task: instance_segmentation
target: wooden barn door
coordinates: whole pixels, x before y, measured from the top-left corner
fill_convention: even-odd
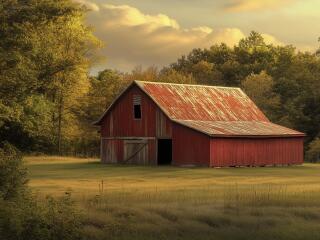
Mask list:
[[[128,163],[145,165],[149,164],[148,161],[148,140],[125,140],[124,143],[124,163]]]

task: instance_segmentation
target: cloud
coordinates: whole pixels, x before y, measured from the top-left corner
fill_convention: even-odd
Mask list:
[[[280,41],[273,36],[269,34],[261,33],[263,34],[261,34],[264,39],[264,41],[268,44],[280,45],[284,45],[283,42]]]
[[[235,12],[251,11],[256,10],[263,10],[276,8],[284,6],[289,3],[293,2],[293,0],[229,0],[224,5],[224,9],[228,11]]]
[[[128,26],[132,27],[133,26],[137,26],[147,24],[151,26],[156,28],[161,27],[170,27],[176,29],[180,28],[179,27],[178,23],[174,20],[163,14],[153,15],[149,15],[141,13],[137,8],[134,8],[127,5],[121,5],[115,6],[117,5],[103,4],[102,8],[106,14],[110,14],[109,20],[113,20],[106,23],[112,26]]]
[[[98,11],[100,10],[98,5],[92,2],[85,0],[73,0],[76,2],[80,4],[85,6],[92,11]]]
[[[90,23],[96,30],[96,35],[101,39],[106,42],[106,47],[103,51],[103,55],[107,56],[107,63],[108,67],[117,68],[121,70],[128,71],[137,65],[148,66],[152,65],[163,66],[176,61],[182,54],[186,54],[194,48],[207,48],[214,44],[223,42],[230,46],[234,45],[246,35],[238,28],[226,28],[216,29],[206,26],[200,26],[192,28],[182,28],[177,21],[164,14],[149,15],[142,12],[138,9],[127,5],[121,5],[99,4],[99,11],[91,12],[88,19]],[[275,38],[269,35],[265,35],[270,42],[278,42]]]

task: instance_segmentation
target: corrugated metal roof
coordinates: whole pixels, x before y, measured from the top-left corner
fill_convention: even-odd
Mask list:
[[[211,136],[233,136],[237,135],[242,136],[259,136],[263,137],[268,136],[277,136],[281,135],[296,136],[303,136],[303,133],[269,122],[253,121],[204,121],[182,120],[175,120],[175,122],[188,127],[199,131],[207,134]]]
[[[136,81],[138,85],[142,89],[156,102],[171,119],[206,121],[269,121],[266,117],[244,92],[239,88],[220,87],[197,85],[174,84]]]

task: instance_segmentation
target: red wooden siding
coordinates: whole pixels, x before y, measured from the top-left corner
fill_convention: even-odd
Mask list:
[[[303,164],[303,137],[297,137],[295,138],[212,138],[210,146],[211,158],[210,165],[213,167],[240,166],[259,166],[270,165]]]
[[[110,110],[108,114],[102,119],[101,126],[101,137],[128,137],[126,136],[134,137],[171,137],[171,121],[167,118],[150,98],[136,86],[134,86],[128,90]],[[141,104],[142,118],[138,120],[134,119],[133,114],[133,95],[141,95]]]
[[[172,138],[172,131],[171,120],[169,120],[149,97],[137,87],[133,86],[123,95],[120,98],[103,118],[101,124],[101,158],[103,163],[124,163],[128,154],[129,148],[125,145],[130,143],[130,141],[136,141],[143,140],[147,141],[147,146],[135,157],[129,160],[128,163],[147,164],[153,165],[157,163],[156,154],[157,154],[156,137],[165,138]],[[141,96],[141,107],[142,117],[138,120],[134,119],[133,108],[133,98],[136,94]]]
[[[209,166],[210,160],[210,137],[201,133],[186,127],[182,126],[178,124],[173,125],[172,135],[173,165],[194,165]]]

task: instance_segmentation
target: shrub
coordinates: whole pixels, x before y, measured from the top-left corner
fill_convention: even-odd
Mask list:
[[[0,196],[5,200],[11,199],[18,196],[18,195],[23,193],[25,189],[25,185],[27,182],[27,173],[26,169],[22,166],[22,157],[20,153],[16,148],[11,145],[7,143],[3,143],[0,149]]]
[[[317,138],[311,142],[309,146],[309,150],[307,151],[306,156],[307,160],[311,162],[320,162],[320,139],[318,138]]]
[[[37,202],[33,197],[17,201],[6,201],[2,200],[0,203],[0,235],[2,240],[14,240],[12,239],[27,240],[31,239],[34,240],[75,240],[81,239],[81,225],[80,216],[75,209],[69,196],[59,200],[49,197],[41,202]]]
[[[22,158],[20,154],[15,148],[8,144],[4,144],[0,151],[0,240],[7,240],[81,240],[82,230],[81,218],[74,205],[71,199],[71,194],[67,193],[62,199],[56,199],[48,197],[41,201],[33,196],[28,190],[26,185],[27,179],[27,173],[22,164]]]

